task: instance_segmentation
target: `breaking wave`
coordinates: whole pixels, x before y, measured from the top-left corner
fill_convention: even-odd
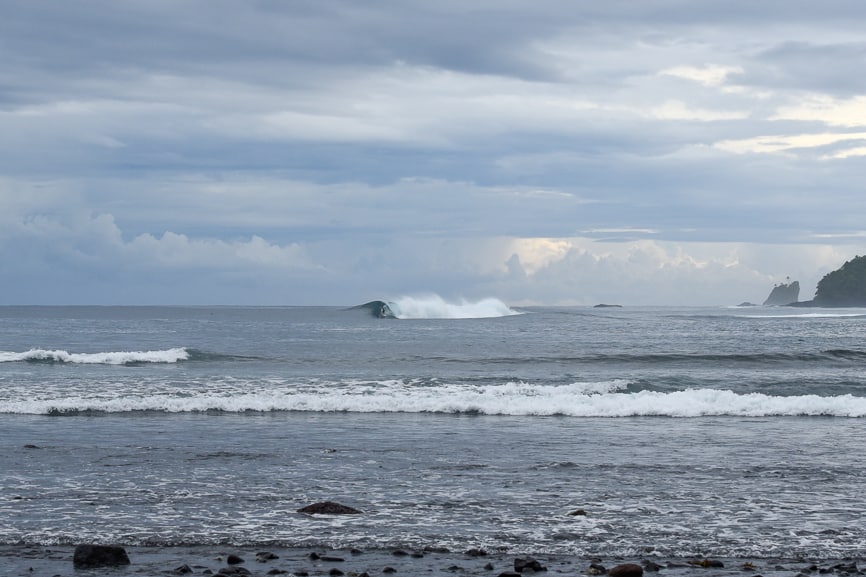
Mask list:
[[[396,318],[401,319],[456,319],[489,318],[509,316],[520,314],[519,312],[512,309],[499,299],[493,298],[487,298],[476,301],[461,300],[457,302],[449,302],[436,295],[421,297],[402,297],[387,303]]]
[[[0,351],[0,362],[60,363],[83,364],[124,365],[146,363],[176,363],[190,358],[190,353],[184,348],[172,348],[167,350],[106,352],[90,353],[73,353],[63,350],[33,349],[23,352],[14,352]]]
[[[850,395],[823,396],[814,394],[779,396],[762,393],[738,393],[730,390],[705,388],[663,392],[648,390],[629,380],[572,383],[567,385],[542,385],[520,382],[479,385],[421,382],[413,380],[314,382],[305,383],[225,380],[210,380],[206,383],[180,385],[167,382],[138,383],[134,391],[128,385],[103,383],[98,387],[71,386],[62,393],[28,390],[0,399],[0,413],[64,415],[143,412],[188,413],[218,412],[224,413],[325,412],[365,413],[429,413],[508,416],[614,417],[700,417],[715,416],[756,417],[801,416],[866,417],[866,397]]]

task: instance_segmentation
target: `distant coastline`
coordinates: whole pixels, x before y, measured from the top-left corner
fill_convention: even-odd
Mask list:
[[[848,307],[866,307],[866,256],[857,256],[843,264],[840,268],[833,271],[824,276],[819,282],[816,289],[815,297],[811,301],[792,302],[788,306],[803,307],[825,307],[829,308]]]
[[[767,298],[763,303],[764,306],[785,306],[805,308],[817,307],[828,308],[857,307],[866,307],[866,256],[857,256],[851,260],[846,262],[839,268],[825,275],[819,282],[813,299],[799,302],[799,281],[776,284]],[[742,303],[741,306],[751,303]]]

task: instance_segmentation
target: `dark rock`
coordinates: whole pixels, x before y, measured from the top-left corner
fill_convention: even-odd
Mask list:
[[[410,554],[410,556],[411,558],[416,559],[424,558],[424,554],[421,552],[415,551]]]
[[[406,556],[409,554],[408,553],[402,550],[394,550],[391,555],[400,557],[402,556]]]
[[[568,513],[569,516],[587,516],[588,514],[586,510],[582,509],[577,509]]]
[[[354,548],[350,550],[350,554],[354,556],[360,555],[363,554],[363,551],[359,549],[355,548]]]
[[[289,571],[276,568],[273,568],[266,573],[266,575],[282,575],[287,574],[290,572]]]
[[[538,572],[547,571],[546,567],[536,560],[532,558],[515,558],[514,563],[514,570],[519,573],[521,573],[527,570]]]
[[[320,555],[319,560],[326,562],[344,562],[345,560],[346,559],[340,557],[334,556],[321,556]]]
[[[382,571],[383,573],[388,574],[396,573],[396,569],[392,568],[394,567],[386,566]]]
[[[466,551],[465,554],[471,557],[477,557],[488,556],[486,550],[478,548],[474,548]]]
[[[37,445],[33,444],[25,444],[23,447],[23,448],[28,449],[40,449],[41,447]]]
[[[270,552],[260,552],[256,554],[256,561],[262,563],[272,560],[279,559],[278,556]]]
[[[515,571],[506,571],[501,573],[496,577],[521,577],[521,574]]]
[[[173,570],[172,573],[180,575],[192,573],[194,571],[193,570],[189,565],[185,564],[183,565],[178,567]]]
[[[293,574],[297,577],[309,577],[309,573],[307,571],[301,570],[297,570],[299,571],[294,571]]]
[[[339,569],[335,568],[333,568],[329,571],[329,575],[332,577],[340,577],[344,575],[344,572]]]
[[[215,577],[226,577],[242,575],[251,575],[251,572],[245,568],[237,566],[230,566],[221,569],[215,575]]]
[[[314,560],[319,560],[320,558],[319,554],[315,552],[311,552],[308,556],[309,559]]]
[[[130,564],[130,560],[124,548],[119,546],[97,545],[80,545],[75,548],[73,558],[73,564],[75,568],[88,568],[122,566]]]
[[[766,306],[779,306],[797,302],[799,297],[800,286],[798,281],[794,281],[789,284],[782,283],[775,286],[763,304]]]
[[[632,563],[628,563],[615,566],[608,571],[608,577],[642,577],[643,573],[643,569],[640,565]]]
[[[298,509],[297,512],[309,514],[330,514],[334,515],[343,514],[360,514],[362,511],[334,502],[326,501],[324,502],[315,503]]]
[[[651,560],[644,560],[642,563],[645,571],[652,572],[658,572],[662,567],[658,564]]]
[[[236,565],[241,564],[245,562],[244,559],[239,556],[235,554],[229,554],[227,557],[226,561],[228,565]]]
[[[484,569],[489,571],[494,569],[494,565],[493,564],[488,562],[484,567]]]
[[[597,563],[591,563],[587,571],[588,575],[603,575],[607,573],[607,569],[604,566]]]
[[[609,304],[602,303],[594,305],[594,308],[622,308],[622,305],[618,304]]]

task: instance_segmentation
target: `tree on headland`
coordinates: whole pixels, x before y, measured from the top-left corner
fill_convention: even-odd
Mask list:
[[[814,300],[814,304],[820,306],[866,306],[866,256],[855,256],[852,260],[848,261],[840,268],[825,275],[818,283]]]

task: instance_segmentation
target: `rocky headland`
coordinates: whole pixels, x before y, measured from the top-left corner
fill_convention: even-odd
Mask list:
[[[815,297],[810,301],[794,302],[791,306],[812,307],[866,307],[866,256],[858,256],[843,264],[840,268],[825,275],[819,282],[816,289]]]
[[[806,301],[799,301],[800,286],[798,280],[775,285],[762,305],[766,306],[821,307],[866,307],[866,256],[856,256],[845,263],[839,268],[825,275],[817,285],[814,298]],[[737,306],[756,306],[751,303],[745,302]]]
[[[770,294],[763,303],[764,306],[778,306],[787,305],[798,301],[800,288],[799,281],[795,281],[788,283],[782,283],[775,285]]]

